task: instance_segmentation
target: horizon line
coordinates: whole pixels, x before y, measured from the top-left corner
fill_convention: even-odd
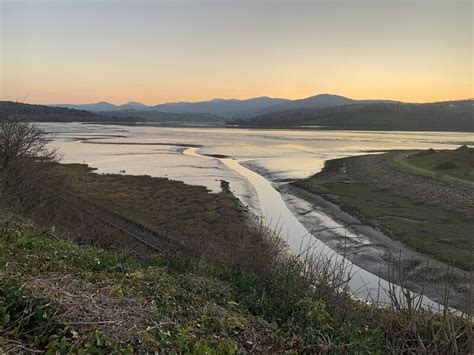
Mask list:
[[[122,106],[131,103],[137,103],[150,107],[167,104],[191,104],[216,101],[218,100],[227,101],[246,101],[254,99],[265,98],[279,100],[297,101],[324,95],[337,96],[357,101],[377,100],[384,101],[391,101],[409,104],[439,103],[441,102],[456,101],[474,100],[474,97],[459,98],[453,99],[447,99],[428,101],[404,101],[395,99],[383,98],[354,98],[338,94],[322,93],[301,98],[294,99],[290,99],[282,97],[273,97],[265,95],[245,98],[224,98],[220,97],[207,99],[199,101],[171,101],[152,104],[146,104],[140,101],[134,100],[130,100],[120,103],[102,100],[78,103],[64,102],[46,103],[15,100],[2,99],[1,101],[7,101],[19,103],[25,103],[48,106],[61,105],[91,105],[103,103],[110,104],[116,106]]]

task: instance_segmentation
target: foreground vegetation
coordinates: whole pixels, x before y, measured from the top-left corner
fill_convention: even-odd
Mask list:
[[[140,350],[193,353],[277,352],[382,353],[390,350],[419,349],[421,340],[424,347],[441,353],[452,346],[468,349],[472,330],[466,321],[451,319],[445,324],[445,318],[417,312],[381,310],[351,300],[342,294],[334,293],[322,284],[310,293],[309,278],[300,277],[303,270],[301,263],[293,261],[274,269],[271,274],[263,276],[252,272],[237,272],[223,265],[208,264],[203,261],[185,264],[166,261],[157,256],[132,260],[123,255],[54,238],[27,222],[3,215],[0,225],[0,316],[0,345],[6,352],[35,349],[66,352],[82,350],[88,352],[117,350],[130,353]],[[459,338],[451,338],[453,330]]]
[[[27,224],[13,224],[2,220],[0,258],[3,269],[1,300],[3,319],[3,345],[13,349],[18,341],[26,347],[57,349],[72,351],[82,347],[89,351],[102,348],[205,352],[213,349],[220,353],[233,353],[238,349],[265,351],[301,350],[319,347],[340,350],[350,342],[354,350],[367,351],[381,346],[382,333],[376,329],[369,330],[361,325],[338,322],[330,316],[323,301],[286,291],[282,285],[273,284],[266,297],[256,274],[237,274],[223,268],[174,264],[167,265],[157,257],[133,261],[100,249],[82,246],[66,241],[56,240]],[[295,277],[298,268],[279,275],[280,281]]]

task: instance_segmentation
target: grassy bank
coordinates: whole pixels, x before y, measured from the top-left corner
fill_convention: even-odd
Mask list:
[[[428,171],[448,159],[455,162],[457,168],[451,172],[453,177],[470,179],[469,167],[466,159],[457,160],[452,157],[459,156],[459,151],[444,152],[423,154],[410,152],[388,153],[381,157],[359,157],[340,159],[328,162],[323,172],[301,181],[294,183],[299,187],[319,195],[337,204],[344,210],[357,217],[364,222],[381,229],[394,238],[398,239],[417,250],[467,270],[474,266],[473,261],[474,242],[472,235],[474,224],[468,209],[462,210],[451,209],[442,198],[437,197],[438,186],[433,187],[432,196],[425,197],[428,193],[417,195],[417,186],[429,187],[430,181],[419,180],[415,171],[401,167],[395,163],[388,163],[399,161],[398,157],[403,157],[405,164],[412,164],[420,170],[422,165]],[[403,182],[405,175],[390,176],[390,169],[402,169],[406,174],[406,188],[396,185],[395,180]],[[429,178],[437,178],[433,173]],[[369,164],[369,158],[375,162]],[[378,170],[382,165],[383,169]]]
[[[429,349],[434,353],[443,353],[454,346],[463,351],[472,346],[472,328],[463,320],[411,310],[403,311],[382,310],[356,302],[322,284],[301,276],[304,269],[297,261],[288,262],[265,276],[250,272],[239,272],[221,265],[198,263],[184,265],[166,262],[157,256],[135,260],[101,249],[54,238],[25,220],[17,221],[11,216],[1,216],[0,224],[0,349],[13,352],[40,350],[65,353],[81,351],[87,353],[118,351],[130,354],[139,350],[203,354],[230,354],[251,352],[334,353],[352,354],[396,352],[411,349]]]
[[[300,268],[288,269],[283,273],[273,275],[274,279],[266,285],[258,275],[250,273],[235,273],[231,269],[209,265],[183,265],[163,262],[158,256],[139,260],[130,260],[123,256],[93,247],[81,246],[69,241],[57,240],[43,233],[29,223],[14,223],[2,217],[0,229],[0,312],[2,319],[0,330],[0,346],[7,350],[31,348],[70,351],[81,349],[88,351],[100,351],[114,349],[127,350],[177,351],[199,353],[234,353],[238,350],[269,351],[324,349],[340,352],[350,344],[354,352],[382,348],[383,333],[376,327],[367,328],[361,321],[369,321],[361,318],[338,320],[330,314],[324,301],[312,298],[304,294],[304,283],[298,284],[295,277]],[[352,316],[360,315],[355,306]]]
[[[412,152],[407,154],[387,154],[387,160],[388,162],[403,169],[406,169],[416,174],[420,174],[450,181],[464,183],[474,188],[474,149],[466,146],[463,146],[455,150],[441,150],[437,151],[432,149],[421,151]]]

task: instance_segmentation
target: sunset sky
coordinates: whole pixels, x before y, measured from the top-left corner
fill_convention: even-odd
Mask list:
[[[473,97],[473,9],[471,0],[415,0],[249,1],[238,0],[204,1],[78,1],[14,1],[0,0],[1,21],[0,64],[0,99],[37,103],[80,103],[106,101],[118,104],[133,100],[149,104],[177,101],[197,101],[218,98],[247,98],[261,96],[301,98],[321,93],[333,93],[355,98],[382,98],[416,102],[435,101]]]

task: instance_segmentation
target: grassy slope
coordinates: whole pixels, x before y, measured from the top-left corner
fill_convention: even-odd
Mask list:
[[[127,120],[120,118],[114,118],[100,114],[96,114],[88,111],[72,109],[61,107],[53,107],[42,105],[36,105],[7,101],[0,101],[0,115],[7,116],[13,115],[19,118],[35,122],[107,122],[111,121],[118,122],[122,122]]]
[[[265,300],[253,274],[237,274],[213,267],[199,269],[163,263],[158,257],[137,261],[99,249],[52,238],[26,223],[13,224],[2,218],[0,222],[0,298],[0,349],[44,349],[70,351],[82,348],[89,352],[116,349],[133,351],[139,349],[201,353],[233,353],[237,350],[272,351],[315,349],[327,347],[335,353],[351,344],[350,353],[380,349],[382,342],[382,333],[376,328],[369,329],[358,322],[369,322],[362,318],[355,322],[349,317],[342,322],[337,321],[328,313],[322,300],[292,296],[291,292],[272,298],[270,287]],[[111,315],[105,310],[119,307],[119,312]],[[291,274],[280,275],[280,285]],[[74,310],[66,307],[72,299]],[[101,309],[95,311],[91,304]],[[79,287],[84,284],[90,287]]]
[[[395,160],[395,155],[388,155],[387,157],[389,162],[403,168],[407,169],[416,174],[420,174],[448,180],[462,182],[466,183],[470,186],[474,187],[474,148],[462,147],[454,151],[450,150],[443,150],[437,151],[431,150],[418,152],[404,155]],[[442,164],[450,163],[455,164],[447,168],[442,168]]]
[[[382,189],[361,181],[345,181],[341,180],[333,181],[318,181],[318,174],[305,180],[296,182],[297,186],[320,195],[334,202],[350,213],[373,225],[380,227],[389,234],[417,250],[434,256],[439,259],[468,270],[474,266],[473,258],[474,242],[471,232],[474,228],[472,218],[461,213],[407,198],[398,196],[388,188]],[[439,160],[443,161],[449,159],[459,161],[457,153],[443,151],[435,155],[421,156],[410,155],[406,160],[409,164],[413,164],[417,167],[431,167]],[[452,172],[454,177],[465,179],[464,172],[467,167],[458,162],[459,168]],[[394,162],[394,154],[386,154],[387,161]],[[430,176],[438,176],[433,174],[428,172]],[[418,170],[412,171],[419,174]],[[441,170],[446,174],[446,170]]]
[[[136,262],[127,260],[123,257],[96,248],[80,246],[67,241],[58,241],[41,234],[29,227],[12,227],[0,230],[0,265],[7,265],[1,272],[6,274],[8,278],[16,278],[22,284],[28,285],[30,279],[40,280],[45,279],[52,273],[70,275],[77,280],[83,280],[97,285],[97,294],[101,293],[111,298],[145,298],[150,312],[142,316],[143,325],[133,340],[134,346],[151,350],[196,349],[200,347],[227,348],[233,349],[237,342],[245,344],[245,334],[239,330],[246,325],[247,331],[251,330],[266,338],[264,342],[267,347],[278,340],[272,338],[272,327],[264,321],[254,318],[240,308],[234,295],[228,286],[211,279],[202,279],[191,274],[181,273],[163,265],[158,259]],[[72,331],[78,332],[86,343],[79,344],[85,348],[96,346],[90,330],[80,325],[65,326],[71,320],[58,318],[56,322],[63,323],[62,333],[67,339],[67,346],[73,346]],[[7,323],[3,341],[21,336]],[[56,344],[45,336],[28,340],[35,345],[48,344],[52,345]],[[111,334],[104,334],[99,337],[113,339],[113,330]],[[74,297],[80,300],[82,295],[71,290]],[[56,305],[53,300],[44,300],[53,303],[53,309]],[[77,308],[85,307],[79,302]],[[161,325],[156,327],[158,321]],[[154,326],[152,330],[147,329]]]

